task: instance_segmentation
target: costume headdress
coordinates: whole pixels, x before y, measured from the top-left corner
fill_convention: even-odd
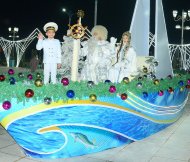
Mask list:
[[[53,22],[48,22],[50,23],[46,23],[43,28],[46,33],[48,30],[52,30],[57,31],[58,29],[58,25],[57,24]]]

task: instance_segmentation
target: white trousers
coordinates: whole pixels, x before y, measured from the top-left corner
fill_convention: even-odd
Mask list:
[[[48,84],[49,82],[49,78],[53,84],[56,84],[56,80],[57,70],[57,64],[55,63],[44,63],[44,84]]]
[[[120,68],[111,67],[108,72],[108,79],[113,83],[118,83],[120,81],[119,78],[120,72]]]

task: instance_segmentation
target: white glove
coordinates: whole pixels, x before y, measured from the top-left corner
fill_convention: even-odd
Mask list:
[[[113,37],[110,38],[110,43],[113,45],[115,45],[117,41],[117,38]]]

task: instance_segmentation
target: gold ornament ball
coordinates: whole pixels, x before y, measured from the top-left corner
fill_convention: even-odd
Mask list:
[[[89,97],[90,101],[95,102],[97,100],[97,96],[95,94],[91,94]]]
[[[123,79],[123,83],[128,84],[130,81],[128,77],[124,77]]]
[[[35,85],[36,87],[40,87],[44,84],[43,83],[41,79],[36,79],[35,81]]]
[[[148,71],[147,67],[143,67],[143,72],[145,73],[149,72]]]
[[[180,92],[184,91],[184,87],[182,87],[184,86],[180,87]]]
[[[83,10],[78,10],[77,12],[77,16],[83,18],[84,16],[85,15]]]
[[[157,79],[155,79],[154,82],[155,85],[158,85],[159,84],[159,80]]]

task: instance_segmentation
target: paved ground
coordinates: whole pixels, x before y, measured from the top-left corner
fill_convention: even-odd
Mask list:
[[[33,159],[25,156],[19,147],[4,129],[0,125],[0,162],[59,162],[190,162],[190,124],[189,126],[190,120],[190,98],[188,102],[187,102],[183,116],[175,123],[171,126],[162,131],[147,138],[143,140],[136,142],[117,148],[108,150],[98,153],[78,157],[62,159],[54,160],[45,160]]]

